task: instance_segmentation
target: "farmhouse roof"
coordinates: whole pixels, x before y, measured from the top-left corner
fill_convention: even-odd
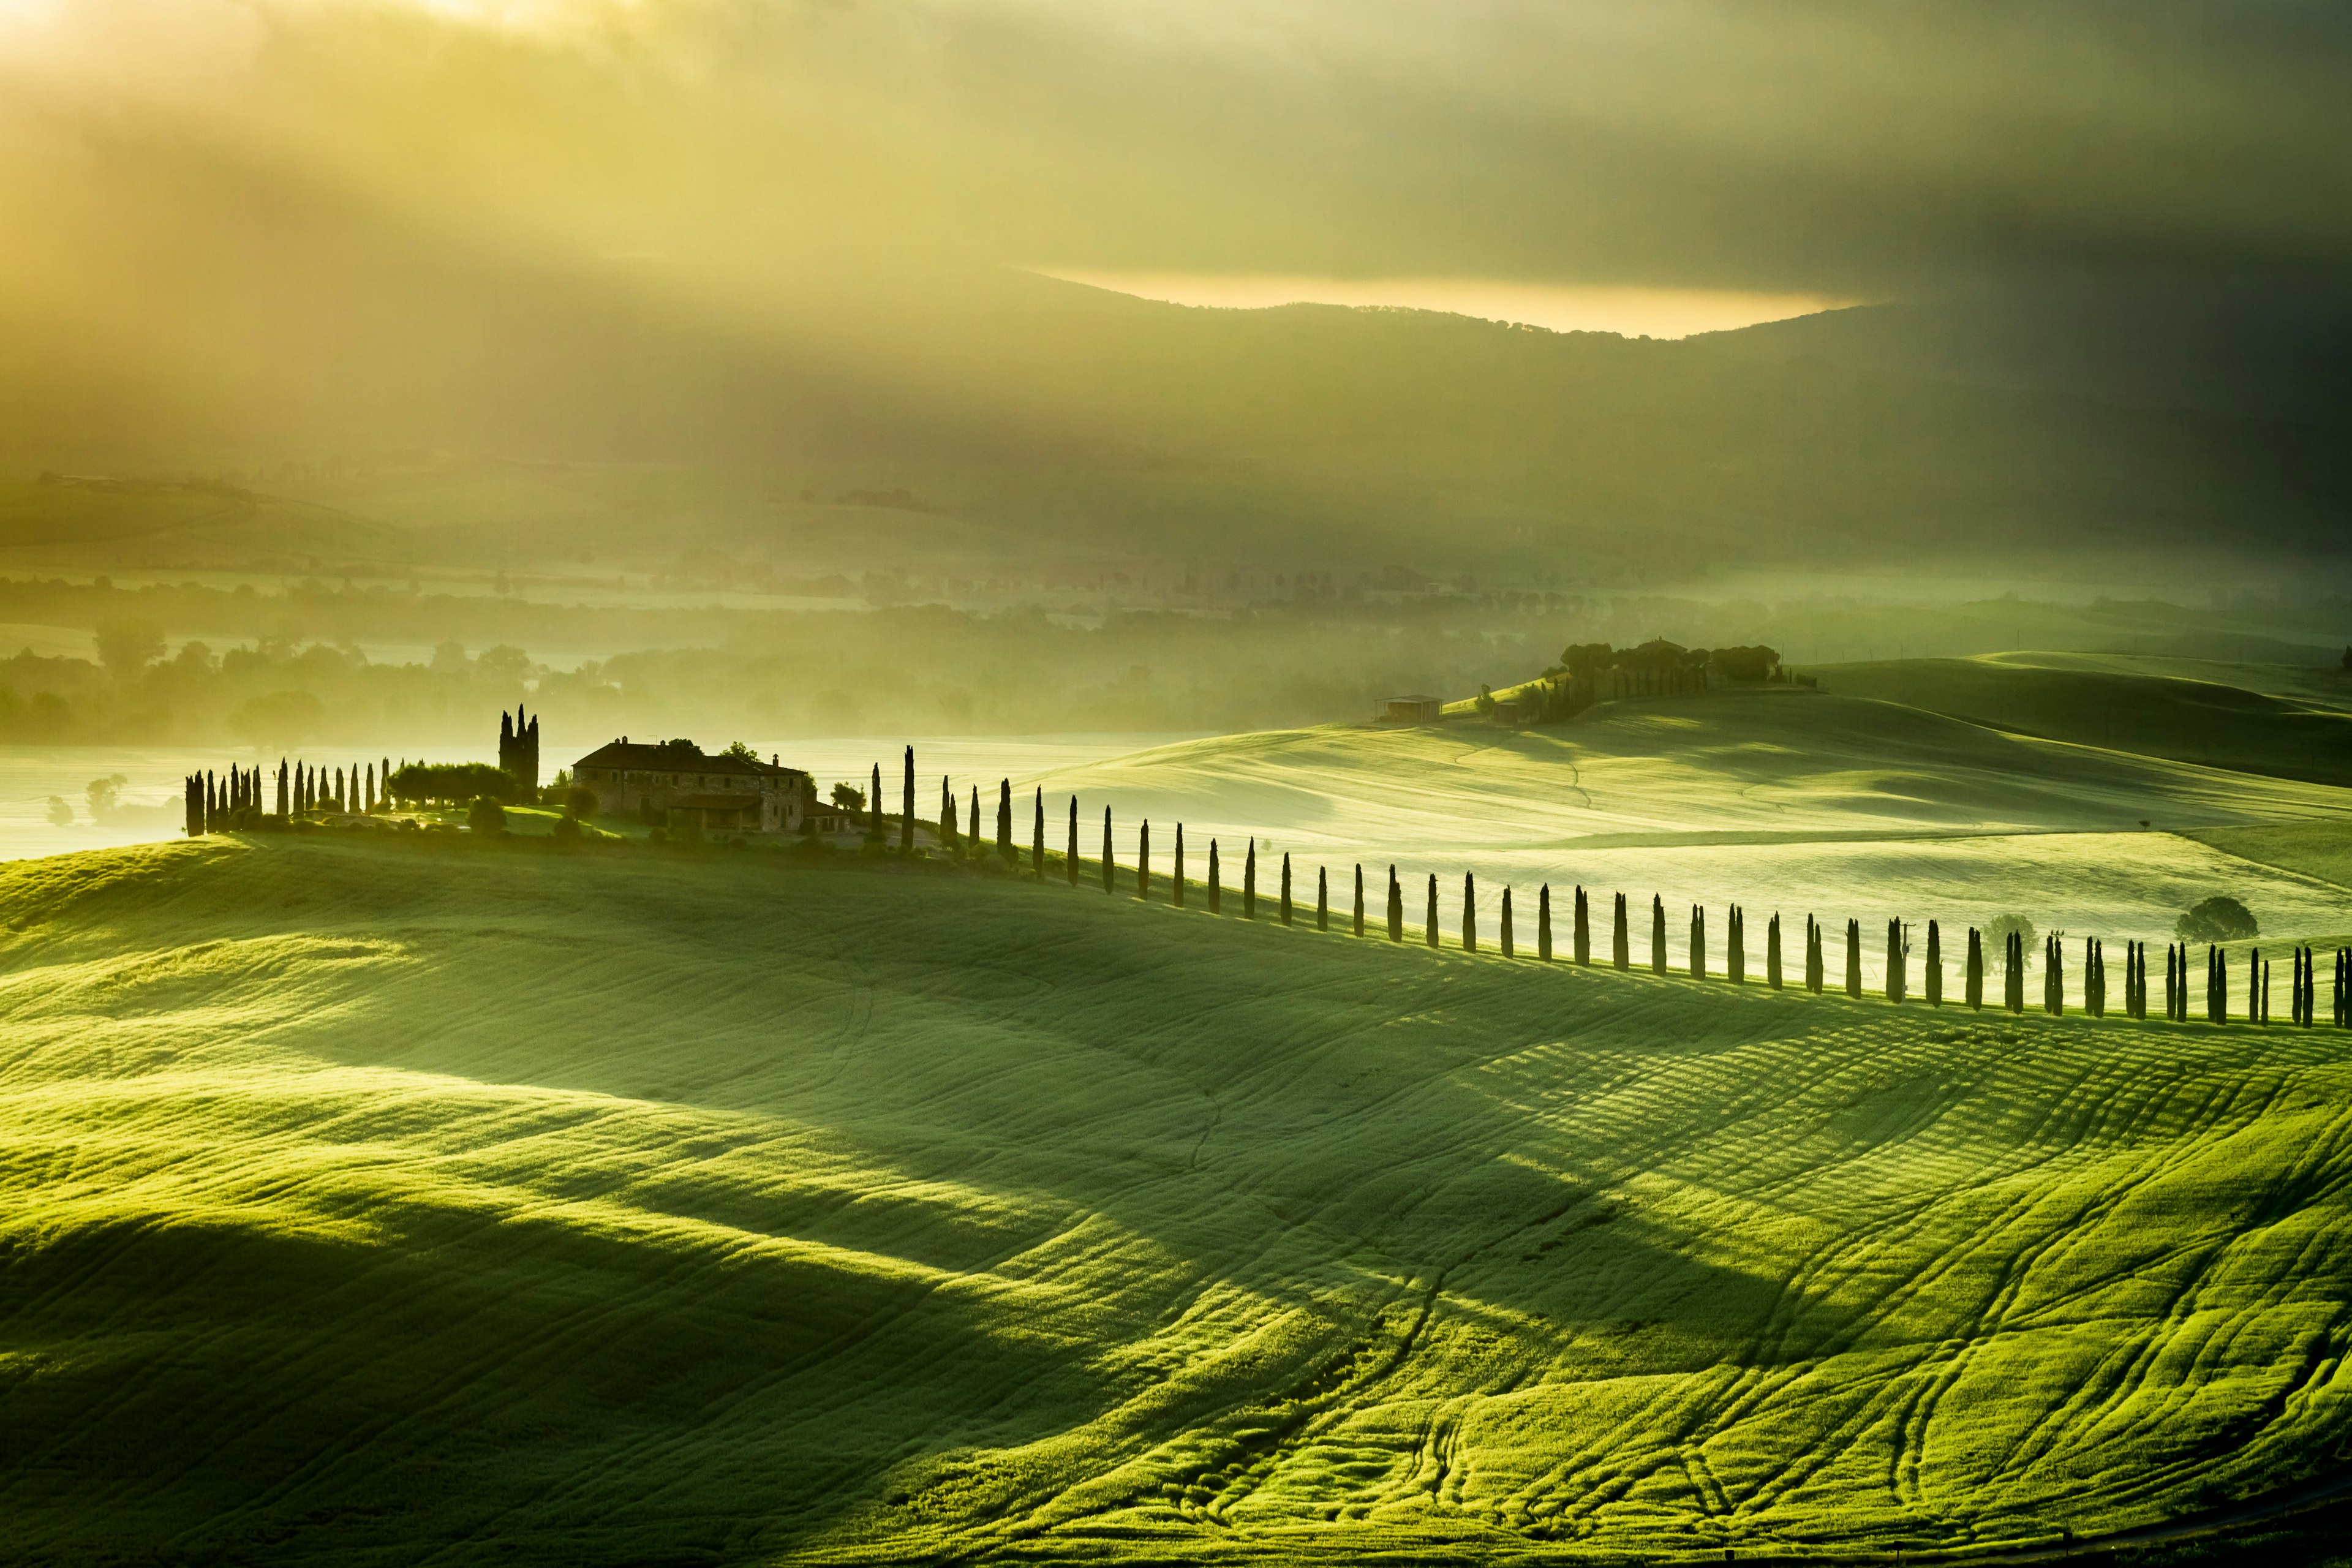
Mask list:
[[[635,771],[752,775],[765,777],[806,776],[803,771],[724,753],[709,754],[672,746],[629,742],[624,740],[612,742],[579,760],[573,766]]]

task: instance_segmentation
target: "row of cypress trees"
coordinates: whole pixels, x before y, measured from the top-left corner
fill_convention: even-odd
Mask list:
[[[324,809],[371,815],[389,808],[393,768],[388,757],[380,763],[333,768],[283,760],[274,774],[274,805],[268,802],[269,777],[259,768],[232,768],[224,778],[209,770],[186,775],[184,782],[185,831],[190,837],[242,826],[257,826],[262,816],[292,817]]]
[[[1906,1003],[1913,942],[1907,923],[1890,919],[1885,932],[1884,994],[1891,1004]],[[2147,943],[2126,942],[2122,1005],[2126,1016],[2146,1019],[2149,1006]],[[1963,1004],[1973,1010],[1985,1006],[1988,974],[1983,931],[1968,927],[1961,977]],[[2096,1018],[2107,1014],[2108,986],[2104,941],[2084,940],[2084,1011]],[[2316,954],[2304,947],[2295,951],[2291,1017],[2306,1027],[2316,1023]],[[2053,933],[2044,939],[2042,1009],[2054,1016],[2066,1011],[2064,938]],[[2022,935],[2008,932],[2001,960],[2002,1005],[2015,1015],[2025,1012],[2025,965]],[[1933,1007],[1945,1003],[1943,943],[1938,921],[1927,925],[1921,999]],[[1726,914],[1724,981],[1747,983],[1746,910],[1735,904]],[[2187,1021],[2188,943],[2167,946],[2166,1016]],[[1591,895],[1580,885],[1572,892],[1570,954],[1580,966],[1592,963]],[[1803,985],[1816,994],[1826,989],[1826,928],[1810,915],[1806,919]],[[1710,980],[1706,909],[1691,906],[1685,962],[1690,979]],[[1622,971],[1632,966],[1633,935],[1626,894],[1612,894],[1610,963]],[[1848,919],[1843,931],[1843,991],[1857,1000],[1864,994],[1861,922]],[[2335,952],[2332,1023],[2352,1028],[2352,949]],[[1112,808],[1104,807],[1097,874],[1105,893],[1116,892],[1120,880]],[[1388,940],[1402,943],[1407,936],[1403,882],[1391,865],[1382,912]],[[1471,953],[1483,948],[1474,874],[1465,874],[1459,944]],[[1661,976],[1670,973],[1664,900],[1652,896],[1648,967]],[[1775,990],[1784,985],[1781,920],[1775,912],[1766,926],[1763,984]],[[1555,959],[1552,898],[1548,882],[1538,889],[1534,955],[1545,963]],[[1255,920],[1258,897],[1257,850],[1254,836],[1246,842],[1239,893],[1242,918]],[[1225,894],[1221,847],[1213,837],[1207,849],[1204,896],[1209,913],[1222,913]],[[2223,954],[2209,948],[2209,1020],[2224,1023],[2228,1017]],[[1169,902],[1182,908],[1189,886],[1183,824],[1174,826]],[[1442,946],[1438,877],[1426,876],[1421,936],[1429,948]],[[1131,876],[1137,898],[1151,898],[1150,823],[1141,823]],[[1064,864],[1072,887],[1082,879],[1078,802],[1074,795],[1069,803]],[[1506,888],[1500,902],[1496,945],[1505,958],[1519,955],[1512,890]],[[1297,921],[1291,855],[1281,858],[1276,918],[1286,926]],[[2269,964],[2250,954],[2254,1023],[2267,1024]],[[997,845],[1010,863],[1019,858],[1010,838],[1010,783],[1000,784]],[[1031,875],[1045,874],[1045,819],[1041,790],[1035,791]],[[1368,929],[1364,870],[1355,865],[1350,930],[1360,937]],[[1314,917],[1318,930],[1330,929],[1328,869],[1318,867]]]

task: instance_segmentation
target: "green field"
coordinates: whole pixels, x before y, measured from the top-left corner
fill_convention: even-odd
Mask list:
[[[1368,1561],[1485,1562],[1736,1549],[1987,1548],[2159,1521],[2330,1468],[2345,1447],[2352,1069],[2337,1036],[1975,1016],[1434,952],[996,878],[801,868],[765,854],[532,853],[299,836],[22,861],[3,872],[0,1286],[10,1555],[29,1562]]]

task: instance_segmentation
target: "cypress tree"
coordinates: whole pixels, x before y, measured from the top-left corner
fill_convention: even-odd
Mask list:
[[[348,812],[350,808],[350,793],[342,768],[337,767],[334,775],[334,795],[331,805],[339,812]]]
[[[276,782],[276,815],[285,816],[289,815],[289,792],[290,777],[286,759],[282,757]]]
[[[1465,873],[1464,880],[1464,898],[1462,934],[1462,945],[1465,952],[1474,952],[1477,951],[1477,938],[1474,877]]]
[[[1939,929],[1937,921],[1931,918],[1927,930],[1927,942],[1923,983],[1926,1003],[1932,1007],[1940,1007],[1942,1001],[1942,978]]]
[[[1577,965],[1589,965],[1591,961],[1591,936],[1588,896],[1580,884],[1574,888],[1572,900],[1572,957]]]
[[[2045,1011],[2052,1016],[2062,1016],[2064,1009],[2063,938],[2053,932],[2047,940],[2045,979]]]
[[[1042,785],[1033,787],[1033,826],[1032,879],[1042,880],[1045,861],[1045,823],[1042,803]],[[1179,863],[1178,904],[1181,904],[1181,831],[1180,824],[1178,837]]]
[[[2105,984],[2103,946],[2096,939],[2085,938],[2085,978],[2084,1010],[2091,1017],[2103,1018],[2105,1011]]]
[[[1727,976],[1733,984],[1745,984],[1744,911],[1736,904],[1730,907],[1727,916]]]
[[[2179,961],[2179,943],[2168,942],[2167,948],[2167,965],[2165,973],[2164,1015],[2167,1021],[2179,1022],[2182,1016],[2179,994],[2181,987]]]
[[[1437,881],[1433,872],[1428,876],[1427,884],[1425,915],[1425,944],[1433,949],[1440,945],[1438,913]]]
[[[1213,915],[1220,914],[1222,894],[1218,843],[1213,837],[1209,850],[1207,889],[1209,912]]]
[[[958,822],[958,805],[950,780],[942,778],[942,797],[940,832],[942,849],[951,857],[959,853],[960,837]]]
[[[1691,910],[1689,944],[1687,956],[1690,977],[1696,982],[1706,979],[1705,952],[1706,944],[1704,910],[1701,905],[1694,904]]]
[[[1290,853],[1283,852],[1278,897],[1278,916],[1280,922],[1286,927],[1293,923],[1292,874]]]
[[[1078,883],[1080,862],[1078,835],[1078,804],[1075,794],[1069,803],[1066,867],[1069,886],[1075,888]]]
[[[1317,926],[1319,931],[1328,931],[1328,873],[1326,868],[1318,866],[1318,896]]]
[[[997,819],[998,852],[1008,867],[1017,866],[1017,849],[1013,836],[1012,801],[1009,779],[1001,779]]]
[[[878,762],[872,765],[869,798],[869,818],[866,837],[879,841],[883,831]]]
[[[380,809],[387,811],[391,810],[391,784],[392,769],[389,758],[380,758],[378,775],[380,783]]]
[[[1806,927],[1805,985],[1810,994],[1820,994],[1825,987],[1825,961],[1822,949],[1822,927],[1809,912]]]
[[[1654,974],[1663,975],[1668,972],[1664,918],[1662,896],[1654,893],[1651,949],[1651,967]]]
[[[1549,962],[1553,955],[1550,910],[1548,883],[1539,886],[1539,894],[1538,945],[1539,961]]]
[[[184,829],[186,837],[193,837],[203,836],[205,829],[197,778],[194,773],[184,776]]]
[[[1906,955],[1900,920],[1890,920],[1887,924],[1885,970],[1884,980],[1884,994],[1890,1003],[1898,1005],[1906,1000],[1907,975]]]
[[[1783,957],[1780,917],[1776,910],[1769,919],[1767,939],[1766,982],[1769,988],[1776,991],[1783,988]]]
[[[904,748],[902,766],[902,788],[900,837],[900,853],[910,857],[915,845],[915,828],[917,805],[915,760],[911,743]]]
[[[1115,847],[1113,837],[1112,809],[1106,805],[1103,816],[1102,850],[1100,870],[1103,891],[1108,895],[1114,891],[1115,867]]]
[[[1254,921],[1255,897],[1255,840],[1253,836],[1246,841],[1244,868],[1242,890],[1242,919]]]
[[[1514,936],[1512,922],[1512,890],[1507,886],[1503,893],[1500,909],[1500,944],[1502,956],[1507,959],[1515,957]]]
[[[1395,868],[1392,863],[1389,869],[1387,906],[1387,916],[1390,940],[1393,942],[1402,942],[1403,916],[1401,884],[1397,876]]]
[[[1621,891],[1614,894],[1612,944],[1612,965],[1619,971],[1630,970],[1630,915],[1626,895]]]
[[[1136,868],[1137,896],[1139,900],[1149,901],[1150,824],[1145,818],[1140,825]]]
[[[1363,872],[1360,862],[1354,864],[1354,887],[1352,931],[1354,936],[1360,939],[1365,935],[1366,915]]]
[[[2258,950],[2249,950],[2249,967],[2247,1020],[2250,1024],[2259,1024],[2266,1021],[2267,973]]]
[[[1172,858],[1171,883],[1171,901],[1176,908],[1184,908],[1186,889],[1185,873],[1185,847],[1183,825],[1180,822],[1176,827]]]
[[[1971,925],[1968,931],[1967,947],[1964,961],[1964,1004],[1973,1010],[1980,1010],[1983,1005],[1983,987],[1985,964],[1980,931]]]
[[[2012,931],[2007,935],[2005,954],[2004,997],[2005,1003],[2011,1014],[2021,1014],[2024,1010],[2024,963],[2021,932]]]
[[[983,841],[976,783],[970,789],[968,811],[965,820],[967,829],[962,848],[964,853],[977,862],[983,855]]]
[[[1861,952],[1858,921],[1850,918],[1846,924],[1845,963],[1845,989],[1849,998],[1859,999],[1862,994]]]

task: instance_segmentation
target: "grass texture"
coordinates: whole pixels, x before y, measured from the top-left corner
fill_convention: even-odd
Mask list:
[[[2352,1434],[2343,1356],[2352,1335],[2352,1071],[2341,1036],[1966,1016],[1428,952],[995,878],[798,868],[771,857],[541,854],[296,837],[95,852],[0,868],[0,1501],[12,1560],[33,1563],[1507,1563],[2042,1542],[2164,1519],[2334,1468]]]

